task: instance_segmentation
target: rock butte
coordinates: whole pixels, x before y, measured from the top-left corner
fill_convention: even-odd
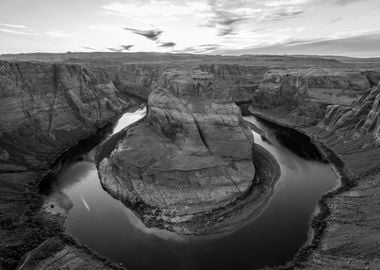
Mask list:
[[[40,54],[0,55],[0,70],[0,200],[0,268],[20,265],[20,269],[56,269],[63,266],[72,269],[119,269],[118,265],[107,262],[63,233],[62,218],[45,215],[40,210],[44,200],[38,193],[38,184],[45,175],[53,170],[50,166],[56,158],[79,141],[93,134],[102,127],[115,121],[122,112],[146,102],[149,95],[157,86],[166,86],[159,82],[173,71],[201,72],[211,84],[206,87],[230,102],[253,104],[250,111],[277,123],[295,128],[311,136],[318,144],[322,143],[338,155],[330,155],[330,150],[326,149],[326,154],[334,159],[341,169],[343,176],[343,188],[324,199],[320,209],[329,209],[329,215],[314,220],[313,225],[315,232],[312,245],[302,250],[293,262],[295,268],[318,269],[378,269],[380,249],[378,222],[380,217],[379,198],[380,187],[378,162],[380,155],[378,144],[378,85],[380,78],[379,59],[359,59],[343,57],[334,57],[246,55],[239,57],[178,54],[130,53],[68,53],[64,54]],[[148,116],[147,121],[138,125],[163,133],[148,123]],[[219,104],[213,100],[210,104]]]
[[[162,220],[166,223],[179,223],[225,206],[245,194],[253,182],[255,170],[252,160],[253,137],[248,126],[244,123],[239,107],[230,101],[230,97],[208,89],[212,82],[209,74],[203,72],[179,73],[164,73],[164,75],[148,98],[148,112],[145,120],[123,131],[124,136],[116,143],[110,153],[97,158],[99,162],[99,174],[103,186],[108,192],[128,205],[138,206],[143,218],[147,223],[153,218]],[[193,233],[189,226],[187,232],[183,227],[180,232]],[[104,148],[109,147],[106,141]]]

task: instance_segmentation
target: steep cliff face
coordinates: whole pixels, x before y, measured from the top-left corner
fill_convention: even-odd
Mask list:
[[[219,93],[223,92],[225,96],[237,103],[242,102],[249,102],[252,98],[254,92],[260,83],[264,74],[267,69],[266,67],[246,66],[222,64],[198,65],[183,65],[157,64],[123,64],[111,66],[105,66],[97,68],[88,68],[96,73],[97,77],[99,77],[111,80],[120,93],[128,97],[133,97],[147,101],[150,92],[163,80],[168,80],[171,74],[180,74],[199,73],[208,78],[209,85],[204,87],[200,91],[206,90]],[[201,84],[200,79],[193,83]]]
[[[289,117],[299,121],[301,126],[307,126],[314,125],[320,122],[326,113],[328,105],[352,106],[369,87],[370,89],[370,83],[365,72],[351,71],[319,70],[300,70],[296,71],[278,70],[268,71],[264,76],[263,81],[253,96],[253,107],[256,109],[278,110],[283,109],[283,113],[288,114]]]
[[[0,62],[0,125],[1,159],[10,164],[19,164],[29,167],[42,168],[52,161],[64,150],[81,139],[87,137],[119,115],[129,104],[118,98],[118,92],[111,80],[103,78],[76,65],[46,64],[35,64],[24,62],[16,63]]]
[[[380,82],[377,86],[365,92],[361,98],[352,106],[331,105],[327,107],[327,112],[321,124],[321,125],[331,129],[344,131],[353,130],[356,132],[352,136],[357,136],[361,134],[367,134],[372,133],[377,142],[380,142],[380,121],[379,117],[380,109]]]
[[[301,263],[294,269],[376,269],[380,263],[377,255],[380,249],[378,227],[378,221],[380,216],[378,192],[379,188],[379,160],[380,156],[379,139],[379,118],[380,88],[376,76],[377,72],[342,72],[345,76],[334,77],[306,76],[307,72],[300,73],[302,82],[300,87],[296,87],[295,79],[290,79],[279,76],[277,89],[282,89],[283,84],[289,84],[294,86],[294,96],[297,106],[292,106],[294,99],[287,100],[281,99],[280,90],[275,91],[265,79],[254,99],[251,111],[263,117],[276,123],[298,129],[312,137],[319,144],[323,144],[322,149],[327,147],[333,151],[327,150],[326,154],[339,170],[342,181],[342,187],[323,197],[320,209],[323,209],[313,221],[314,235],[311,245],[301,250],[295,261],[298,265],[298,259],[312,250],[311,256]],[[261,98],[267,93],[267,99]],[[264,92],[267,85],[269,91]],[[274,98],[278,102],[271,102]],[[378,86],[372,87],[376,82]],[[276,80],[272,77],[271,82]],[[304,87],[306,83],[306,92]]]
[[[217,209],[227,205],[244,194],[249,188],[256,173],[252,161],[252,149],[253,137],[248,128],[244,123],[238,107],[230,101],[224,99],[224,92],[212,91],[212,87],[207,92],[207,86],[212,86],[209,73],[199,72],[185,74],[181,72],[180,74],[167,73],[150,95],[148,101],[148,113],[147,120],[122,131],[123,135],[111,148],[106,142],[104,149],[110,148],[107,153],[98,154],[100,177],[104,188],[114,196],[125,203],[135,205],[146,223],[159,220],[165,226],[182,223],[188,224],[180,227],[168,227],[183,233],[193,233],[203,228],[198,228],[190,220]]]
[[[234,102],[238,103],[243,102],[247,102],[251,101],[254,91],[258,88],[265,73],[268,69],[268,67],[262,66],[251,66],[219,64],[210,64],[208,65],[204,64],[199,66],[199,70],[209,73],[213,75],[218,89],[223,89],[224,87],[232,98]]]
[[[119,65],[103,67],[99,69],[106,74],[106,78],[111,79],[117,89],[123,94],[128,97],[132,97],[140,99],[146,101],[151,91],[153,86],[158,80],[164,71],[166,66],[157,64],[123,64]]]
[[[101,128],[117,119],[124,109],[137,103],[131,99],[121,98],[111,79],[95,70],[90,71],[77,65],[18,62],[12,63],[0,61],[0,68],[0,233],[1,237],[0,246],[0,268],[11,269],[15,268],[22,255],[35,248],[45,240],[62,232],[62,218],[48,216],[42,213],[43,198],[38,193],[37,185],[48,171],[50,165],[66,150],[82,139],[86,138],[95,133]],[[86,262],[79,262],[76,258],[80,257],[80,248],[67,252],[67,263],[72,267],[80,266]],[[102,262],[93,257],[94,262],[87,265],[96,264],[101,268]],[[53,247],[58,249],[58,244]],[[91,259],[90,254],[86,259]],[[49,267],[45,265],[44,269]]]

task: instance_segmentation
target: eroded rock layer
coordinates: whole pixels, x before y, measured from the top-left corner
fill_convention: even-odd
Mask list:
[[[16,164],[36,168],[44,168],[69,146],[73,145],[81,139],[95,133],[98,129],[107,124],[121,113],[127,107],[128,103],[118,98],[118,92],[111,80],[102,80],[79,66],[74,65],[50,64],[16,63],[0,62],[0,140],[1,144],[0,155],[1,160],[10,166]]]
[[[255,170],[252,160],[252,152],[253,136],[243,121],[239,108],[234,103],[225,100],[224,94],[206,88],[210,85],[209,75],[202,72],[187,74],[166,74],[150,95],[148,101],[148,112],[146,120],[123,131],[125,135],[115,144],[108,155],[99,156],[99,172],[103,187],[115,197],[128,204],[143,206],[138,209],[146,222],[153,218],[169,223],[185,222],[200,214],[212,211],[229,204],[241,196],[249,189],[255,174]],[[190,227],[181,227],[181,233],[193,233]]]
[[[45,175],[49,172],[51,164],[65,151],[76,144],[81,140],[94,134],[101,128],[115,121],[122,112],[137,103],[131,99],[124,99],[119,97],[119,92],[109,78],[103,77],[98,73],[89,71],[77,65],[18,62],[12,63],[0,61],[0,239],[0,268],[14,269],[22,255],[35,248],[46,239],[50,238],[63,230],[63,217],[52,217],[42,212],[43,198],[38,192],[38,184]],[[71,258],[69,262],[71,269],[77,266],[75,259]]]
[[[380,264],[378,255],[380,251],[378,223],[380,213],[378,192],[379,188],[379,162],[380,156],[379,139],[379,84],[377,72],[359,73],[367,76],[368,84],[357,74],[350,73],[346,76],[347,80],[332,84],[330,78],[326,82],[320,81],[317,89],[311,87],[316,85],[309,83],[310,78],[302,72],[297,74],[290,72],[284,76],[269,76],[271,82],[277,80],[278,87],[264,87],[269,84],[264,80],[258,91],[254,96],[253,104],[249,110],[255,114],[281,125],[295,128],[309,135],[320,144],[329,160],[334,162],[342,177],[342,186],[337,190],[323,197],[320,205],[321,211],[313,220],[314,236],[310,245],[300,251],[293,262],[297,269],[377,269]],[[282,98],[282,92],[293,93],[292,98]]]

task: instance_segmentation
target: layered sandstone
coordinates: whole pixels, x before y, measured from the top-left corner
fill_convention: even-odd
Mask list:
[[[243,121],[239,108],[225,97],[223,92],[213,91],[210,75],[203,72],[183,73],[175,74],[168,72],[162,79],[150,95],[148,101],[148,112],[146,120],[123,131],[123,135],[106,154],[99,153],[99,172],[103,187],[115,197],[127,204],[136,206],[146,224],[153,219],[162,221],[164,225],[187,222],[196,217],[218,209],[229,204],[246,193],[250,186],[255,174],[255,169],[252,162],[252,152],[253,136]],[[181,233],[194,233],[192,225],[179,228]],[[104,149],[110,148],[105,144]]]
[[[0,267],[14,269],[22,255],[38,246],[42,242],[62,231],[62,218],[47,216],[40,211],[44,200],[38,193],[38,184],[45,175],[49,172],[51,164],[65,151],[76,144],[81,140],[94,134],[100,129],[115,121],[124,110],[136,103],[133,99],[120,98],[119,92],[110,79],[98,73],[87,70],[77,65],[17,62],[6,62],[0,61],[0,209],[0,233],[1,237],[0,250]],[[70,263],[72,267],[76,267],[75,258],[71,258]]]
[[[269,87],[266,99],[260,99],[264,93],[256,93],[250,110],[255,114],[284,126],[295,128],[311,136],[325,151],[327,158],[334,163],[342,178],[342,186],[338,189],[329,194],[324,196],[320,204],[321,211],[313,220],[314,236],[309,246],[301,250],[295,258],[293,268],[304,269],[376,269],[380,263],[378,255],[380,251],[378,227],[380,212],[378,195],[379,187],[379,166],[380,150],[378,144],[379,87],[375,71],[370,78],[368,73],[359,73],[367,76],[368,82],[358,73],[353,74],[349,73],[346,80],[330,83],[337,78],[319,81],[318,88],[310,88],[317,83],[310,84],[308,77],[299,72],[299,79],[306,83],[297,84],[293,74],[278,80],[279,85],[278,90],[288,85],[292,86],[295,99],[287,100],[273,104],[272,99],[277,100],[280,96],[281,91],[275,91],[276,87]],[[319,94],[327,90],[329,94],[326,96]],[[260,86],[261,91],[265,91],[264,87]],[[295,102],[297,106],[289,106]],[[269,85],[264,80],[263,84]],[[374,84],[378,85],[371,88]]]
[[[294,121],[298,121],[300,126],[314,125],[320,122],[326,113],[328,105],[352,106],[371,85],[365,72],[355,71],[329,70],[323,69],[319,70],[311,69],[306,70],[273,70],[266,73],[260,86],[253,96],[253,108],[258,109],[271,110],[276,109],[278,113],[285,114]]]

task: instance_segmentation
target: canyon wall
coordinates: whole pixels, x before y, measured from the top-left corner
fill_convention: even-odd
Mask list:
[[[332,193],[325,195],[320,205],[321,210],[316,216],[311,223],[314,230],[314,237],[309,246],[304,249],[294,258],[295,269],[377,269],[380,264],[380,260],[377,255],[380,251],[378,227],[378,221],[380,217],[380,202],[378,194],[380,190],[379,161],[380,157],[379,136],[379,92],[380,86],[378,72],[346,71],[334,72],[316,71],[276,71],[268,72],[258,90],[254,95],[253,102],[250,111],[258,116],[285,126],[294,128],[309,135],[324,151],[326,155],[335,165],[341,177],[342,186]]]
[[[10,168],[15,164],[31,168],[44,168],[57,158],[62,152],[82,139],[94,134],[97,130],[116,119],[132,102],[118,97],[118,91],[111,80],[99,77],[76,65],[15,63],[0,62],[0,135],[2,168]]]

